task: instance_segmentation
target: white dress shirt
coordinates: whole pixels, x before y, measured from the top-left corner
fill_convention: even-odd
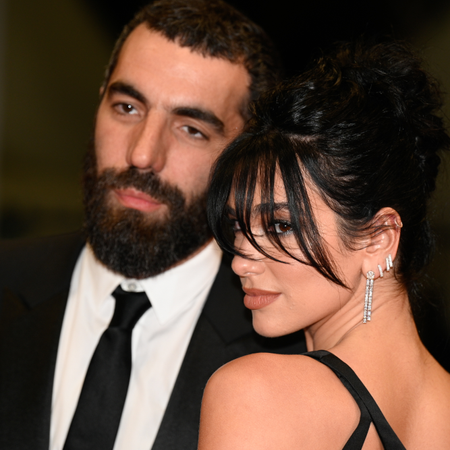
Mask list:
[[[73,275],[58,350],[52,404],[50,450],[62,450],[78,400],[88,365],[102,333],[108,326],[113,314],[115,301],[111,294],[120,283],[124,290],[144,290],[153,305],[137,322],[132,334],[132,369],[127,396],[114,450],[149,450],[153,444],[189,342],[201,311],[219,268],[221,257],[220,248],[213,242],[198,254],[184,263],[157,276],[142,280],[129,280],[108,270],[96,260],[89,246],[84,248],[77,262]]]

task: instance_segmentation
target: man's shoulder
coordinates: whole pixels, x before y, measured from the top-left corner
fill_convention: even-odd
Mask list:
[[[65,234],[44,237],[30,238],[4,239],[0,240],[0,260],[4,261],[12,257],[21,257],[27,259],[33,255],[40,255],[43,257],[47,257],[53,254],[75,251],[81,249],[85,242],[81,232],[74,232]]]
[[[74,266],[77,259],[85,243],[84,239],[81,232],[75,232],[62,235],[48,237],[5,240],[0,240],[0,278],[4,280],[14,281],[16,278],[26,276],[26,274],[35,271],[43,273],[47,270],[57,268],[62,269],[63,267]]]

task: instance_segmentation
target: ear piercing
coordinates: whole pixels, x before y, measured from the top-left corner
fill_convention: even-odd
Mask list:
[[[380,264],[378,264],[378,268],[380,276],[381,279],[384,275],[382,268]]]
[[[391,271],[389,270],[393,267],[393,263],[392,258],[390,253],[387,258],[386,256],[386,271]]]

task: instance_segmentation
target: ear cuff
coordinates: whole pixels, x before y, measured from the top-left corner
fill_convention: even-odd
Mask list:
[[[390,253],[387,258],[386,256],[386,271],[391,271],[389,270],[393,267],[393,263],[392,258]]]
[[[378,268],[380,276],[381,279],[384,275],[382,268],[380,264],[378,264]]]

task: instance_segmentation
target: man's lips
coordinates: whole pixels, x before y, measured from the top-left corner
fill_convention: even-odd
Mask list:
[[[136,209],[145,212],[150,212],[154,211],[159,208],[162,204],[149,195],[135,189],[131,188],[125,189],[114,189],[113,192],[119,201],[122,205],[128,208]]]
[[[244,303],[247,308],[251,310],[255,310],[260,309],[274,302],[278,298],[281,293],[279,292],[270,291],[258,289],[253,289],[242,287],[246,295],[244,297]]]

